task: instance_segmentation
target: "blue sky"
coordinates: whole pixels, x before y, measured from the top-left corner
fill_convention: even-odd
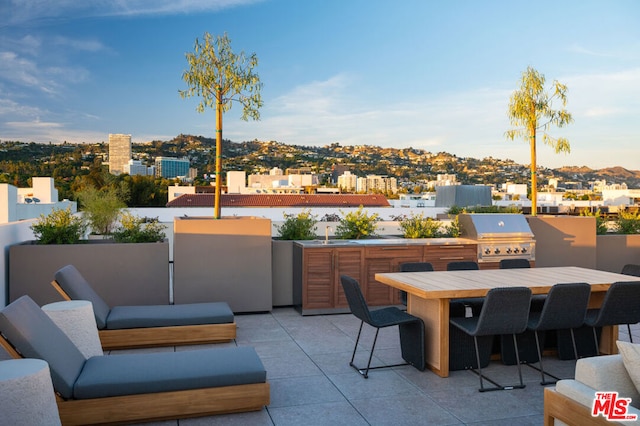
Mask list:
[[[555,154],[551,147],[538,145],[538,164],[548,167],[569,165],[599,168],[618,165],[640,171],[640,2],[633,0],[496,1],[461,0],[443,1],[405,0],[0,0],[0,140],[92,142],[108,141],[108,133],[131,133],[134,142],[168,140],[181,133],[215,137],[215,112],[196,113],[197,98],[183,100],[177,92],[187,87],[181,77],[187,66],[185,55],[206,32],[216,35],[227,32],[235,52],[257,53],[264,105],[260,121],[242,122],[237,104],[224,118],[224,137],[236,142],[257,139],[301,145],[373,145],[398,148],[413,147],[435,152],[445,151],[463,157],[511,159],[525,165],[530,162],[528,145],[522,140],[508,141],[503,133],[511,127],[506,113],[510,95],[518,87],[521,73],[530,65],[546,76],[548,84],[557,79],[568,86],[568,108],[576,121],[563,130],[551,129],[551,135],[569,138],[572,154]]]

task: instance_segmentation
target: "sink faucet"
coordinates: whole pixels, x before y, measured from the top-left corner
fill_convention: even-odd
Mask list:
[[[333,229],[330,226],[326,226],[325,231],[325,239],[324,244],[328,244],[329,238],[329,231]]]

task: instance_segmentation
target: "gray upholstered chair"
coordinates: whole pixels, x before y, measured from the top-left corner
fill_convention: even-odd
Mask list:
[[[586,316],[585,325],[592,327],[596,351],[599,354],[599,346],[596,329],[598,327],[627,324],[625,325],[634,324],[640,322],[640,281],[632,281],[630,282],[616,282],[611,285],[605,295],[601,307],[597,309],[589,309]],[[629,336],[632,343],[631,331],[629,327]]]
[[[388,307],[370,311],[361,290],[359,283],[351,277],[342,274],[341,283],[351,311],[361,322],[351,359],[350,366],[359,372],[364,378],[368,378],[368,370],[393,367],[410,364],[420,370],[424,370],[425,362],[424,323],[421,319],[394,307]],[[400,340],[402,355],[406,363],[371,367],[371,363],[378,335],[380,328],[399,325]],[[364,322],[376,329],[375,335],[366,367],[362,368],[355,366],[354,361]]]
[[[190,417],[218,413],[259,410],[269,403],[269,385],[266,381],[266,371],[253,347],[239,347],[97,356],[86,358],[67,336],[31,298],[22,296],[0,311],[0,344],[15,358],[21,357],[42,359],[49,364],[54,389],[58,396],[58,409],[63,424],[127,423],[153,420]]]
[[[547,375],[553,377],[554,381],[545,381],[542,352],[542,343],[539,338],[539,332],[552,330],[569,329],[571,337],[575,359],[579,359],[574,332],[574,329],[581,327],[584,323],[589,301],[591,289],[590,285],[586,283],[563,283],[554,285],[548,293],[541,312],[530,312],[527,328],[535,333],[535,339],[540,368],[542,385],[554,384],[559,378],[548,373]]]
[[[531,290],[526,287],[505,287],[490,289],[487,294],[479,316],[466,318],[450,318],[450,323],[465,333],[473,337],[478,370],[472,369],[480,377],[480,392],[521,388],[525,387],[523,382],[516,335],[526,330],[529,313],[531,294]],[[508,335],[512,335],[519,377],[519,384],[503,386],[490,379],[483,376],[481,364],[481,358],[478,347],[478,338],[483,336],[500,335]],[[484,378],[496,386],[488,388],[484,387]]]
[[[117,349],[150,346],[177,345],[224,342],[236,338],[236,326],[233,313],[227,303],[221,302],[198,303],[175,305],[125,306],[109,307],[73,265],[67,265],[56,272],[52,284],[65,300],[89,300],[92,304],[101,342],[104,349]]]
[[[640,264],[626,264],[622,269],[621,273],[625,275],[640,277]]]
[[[520,258],[512,259],[509,258],[505,259],[501,259],[499,263],[499,269],[507,269],[526,268],[530,268],[530,264],[529,260]]]

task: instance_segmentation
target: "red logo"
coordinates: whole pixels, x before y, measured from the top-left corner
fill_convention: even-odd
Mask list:
[[[618,392],[596,392],[596,396],[593,402],[592,411],[592,416],[595,417],[601,414],[609,421],[635,421],[639,417],[635,414],[628,414],[628,408],[632,398],[618,398]]]

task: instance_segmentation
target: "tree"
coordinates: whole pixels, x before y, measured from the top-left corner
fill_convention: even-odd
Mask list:
[[[529,66],[522,76],[520,89],[513,92],[510,99],[508,114],[511,124],[517,128],[506,131],[506,137],[512,140],[519,137],[529,141],[531,154],[531,194],[532,206],[531,215],[537,215],[536,142],[538,129],[543,132],[543,142],[553,147],[556,153],[564,152],[570,153],[569,141],[564,138],[553,138],[547,134],[547,130],[552,124],[560,128],[565,126],[573,121],[571,114],[565,110],[567,100],[566,95],[567,87],[555,80],[553,84],[553,94],[545,90],[545,77],[533,68]],[[554,110],[551,105],[555,99],[562,101],[562,109]]]
[[[258,65],[258,60],[254,52],[247,58],[243,52],[237,55],[231,50],[230,41],[226,33],[222,36],[214,37],[206,32],[202,41],[196,39],[194,52],[185,54],[190,68],[183,73],[183,79],[190,88],[179,91],[181,98],[196,96],[203,97],[197,108],[197,112],[204,112],[206,107],[213,107],[215,102],[216,118],[216,177],[214,215],[215,220],[220,218],[220,199],[222,179],[222,115],[230,109],[233,101],[240,103],[244,109],[241,118],[246,121],[250,118],[259,120],[259,109],[263,104],[260,93],[262,86],[258,75],[252,70]]]

